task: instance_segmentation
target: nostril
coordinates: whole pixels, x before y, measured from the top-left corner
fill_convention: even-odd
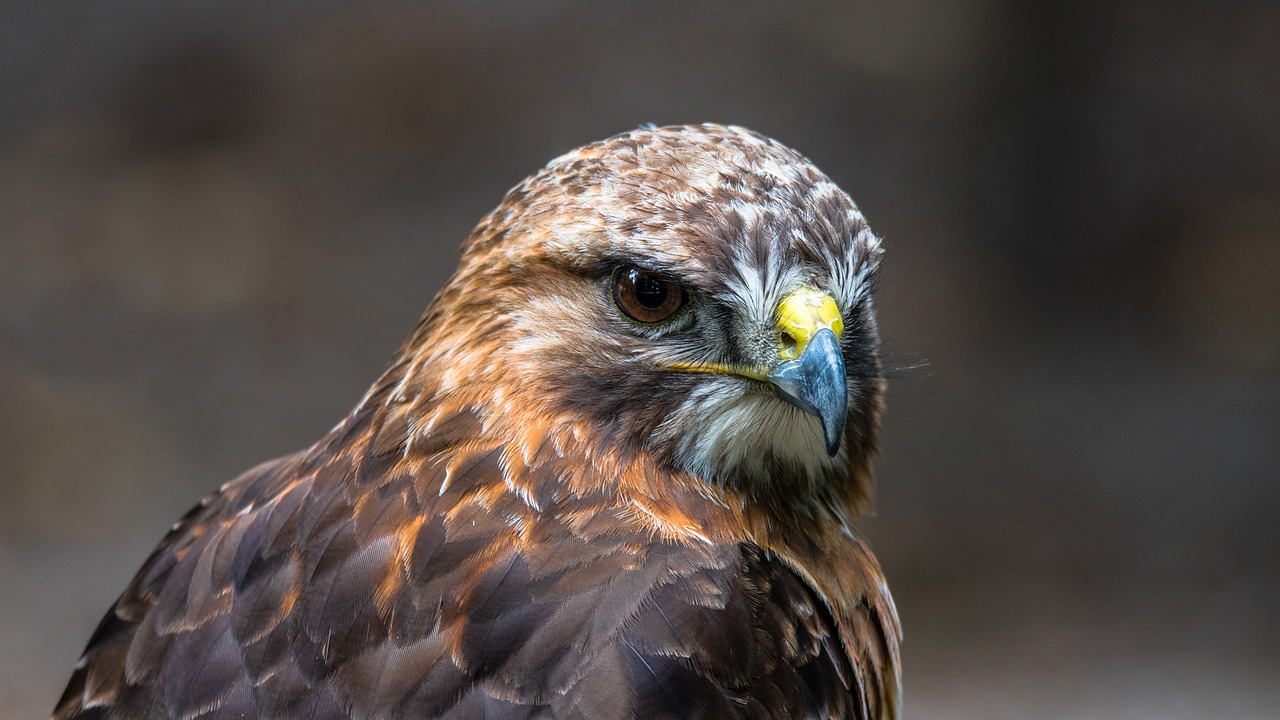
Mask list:
[[[794,336],[784,331],[780,333],[779,338],[783,353],[789,357],[794,357],[798,351],[798,342]]]

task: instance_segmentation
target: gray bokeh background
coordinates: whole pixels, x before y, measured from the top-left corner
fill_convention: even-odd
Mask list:
[[[908,718],[1272,718],[1280,704],[1280,469],[1280,6],[1261,0],[1194,3],[1085,0],[1065,8],[1011,0],[584,4],[579,2],[142,2],[19,2],[0,5],[0,686],[0,716],[41,717],[51,708],[89,632],[171,521],[209,490],[256,462],[308,445],[354,404],[452,268],[458,242],[509,186],[556,154],[644,122],[730,121],[760,130],[802,150],[855,197],[889,249],[879,311],[892,366],[926,365],[893,374],[881,462],[879,514],[866,525],[896,594],[903,623]]]

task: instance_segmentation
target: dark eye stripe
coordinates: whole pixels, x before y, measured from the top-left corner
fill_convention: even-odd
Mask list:
[[[614,274],[613,294],[616,305],[623,313],[634,321],[646,324],[661,323],[673,317],[688,301],[688,291],[680,285],[660,275],[632,266],[624,266]]]

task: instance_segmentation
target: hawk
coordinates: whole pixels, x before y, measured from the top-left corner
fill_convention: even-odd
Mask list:
[[[59,719],[116,718],[893,718],[899,716],[899,623],[885,580],[854,523],[868,508],[883,386],[872,295],[882,250],[853,201],[805,157],[775,141],[740,127],[703,125],[639,129],[569,152],[513,188],[464,242],[458,268],[382,375],[346,418],[307,450],[265,463],[228,482],[175,524],[94,632],[52,716]]]

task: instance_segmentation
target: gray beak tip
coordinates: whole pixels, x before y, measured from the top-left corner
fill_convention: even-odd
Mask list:
[[[843,358],[837,338],[831,330],[823,329],[814,335],[799,359],[782,363],[768,374],[768,379],[775,387],[779,397],[803,411],[817,417],[821,424],[827,453],[832,458],[838,453],[848,410],[847,380]]]
[[[841,442],[841,436],[839,430],[828,426],[824,423],[823,427],[826,444],[827,453],[829,457],[834,457],[838,454]]]

